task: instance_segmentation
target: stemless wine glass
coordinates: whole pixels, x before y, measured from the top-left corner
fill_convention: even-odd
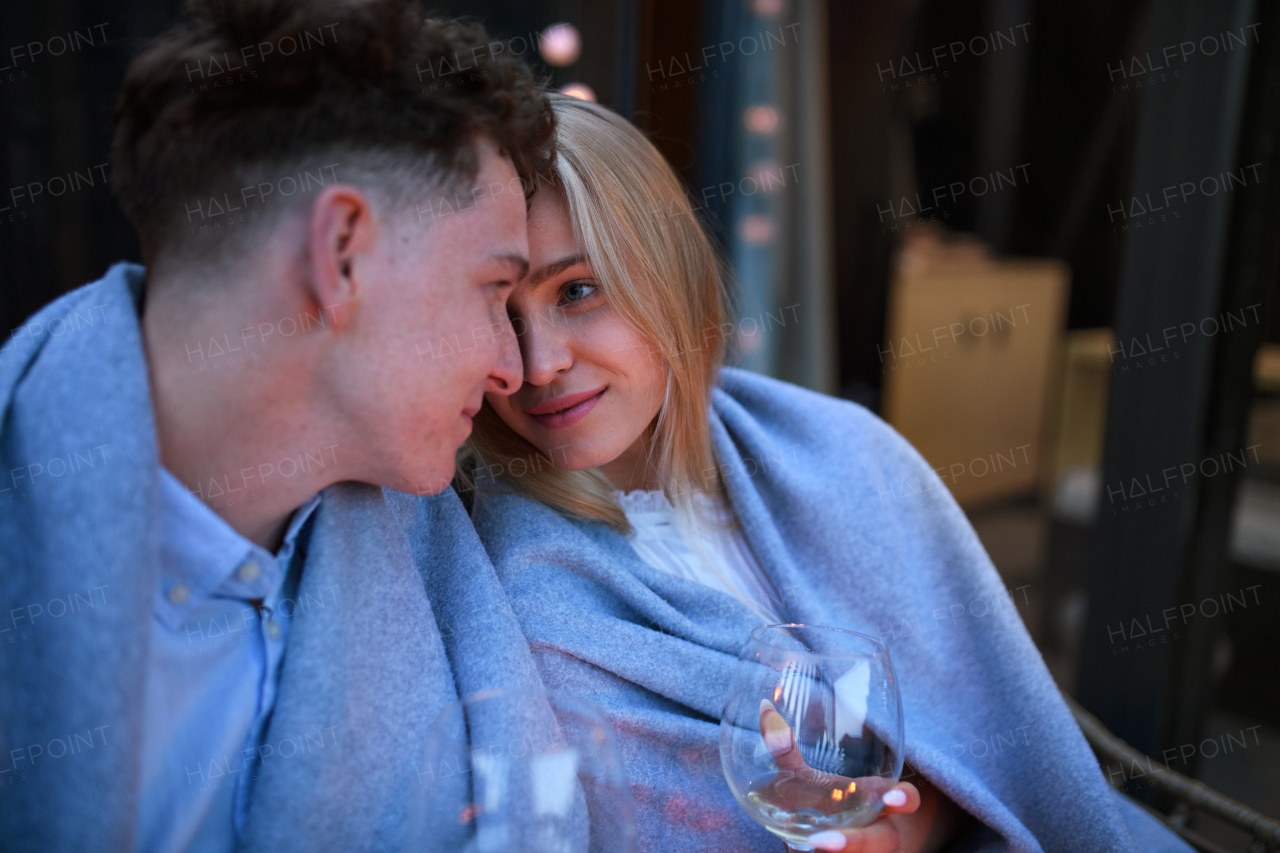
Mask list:
[[[740,652],[721,719],[720,740],[722,767],[733,795],[752,818],[785,841],[791,851],[813,850],[806,838],[817,832],[862,827],[874,820],[883,806],[882,795],[896,783],[903,765],[904,730],[899,692],[886,646],[873,636],[829,627],[787,624],[756,627]]]
[[[497,690],[478,692],[444,708],[432,726],[418,766],[407,824],[405,852],[456,851],[463,853],[632,853],[635,834],[633,805],[611,730],[601,710],[588,701],[553,691],[538,695]]]

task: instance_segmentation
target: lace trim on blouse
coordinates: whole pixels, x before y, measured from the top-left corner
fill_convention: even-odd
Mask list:
[[[727,593],[740,601],[766,622],[779,622],[781,609],[777,594],[733,520],[732,510],[723,500],[701,492],[693,497],[699,511],[692,534],[698,538],[697,547],[688,541],[677,517],[677,511],[661,490],[639,490],[628,492],[615,491],[614,495],[635,531],[629,541],[639,557],[652,568]]]

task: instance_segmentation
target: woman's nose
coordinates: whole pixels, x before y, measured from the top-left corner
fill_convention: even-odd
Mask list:
[[[551,319],[534,313],[515,331],[520,341],[519,350],[523,359],[524,381],[539,386],[547,384],[573,364],[572,350],[566,330]]]

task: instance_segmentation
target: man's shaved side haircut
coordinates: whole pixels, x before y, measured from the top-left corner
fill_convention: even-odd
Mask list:
[[[361,185],[394,206],[434,190],[463,191],[479,171],[475,137],[487,135],[512,162],[526,187],[548,171],[553,155],[554,120],[546,97],[524,62],[491,48],[480,24],[427,18],[417,0],[190,0],[185,19],[155,40],[130,65],[115,113],[112,178],[123,208],[140,235],[144,259],[149,265],[159,256],[208,256],[231,243],[243,248],[236,234],[264,234],[272,222],[330,178]],[[246,216],[227,227],[222,230],[219,216]],[[462,69],[444,76],[432,72],[441,68]],[[209,239],[213,225],[227,237]]]

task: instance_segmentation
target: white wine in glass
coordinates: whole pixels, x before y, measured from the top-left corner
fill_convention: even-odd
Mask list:
[[[885,644],[871,636],[835,628],[790,624],[755,628],[739,655],[721,720],[720,739],[722,767],[733,795],[753,819],[784,840],[792,851],[813,850],[807,838],[817,832],[858,828],[871,822],[880,814],[883,794],[897,783],[903,764],[904,731],[898,686]]]

